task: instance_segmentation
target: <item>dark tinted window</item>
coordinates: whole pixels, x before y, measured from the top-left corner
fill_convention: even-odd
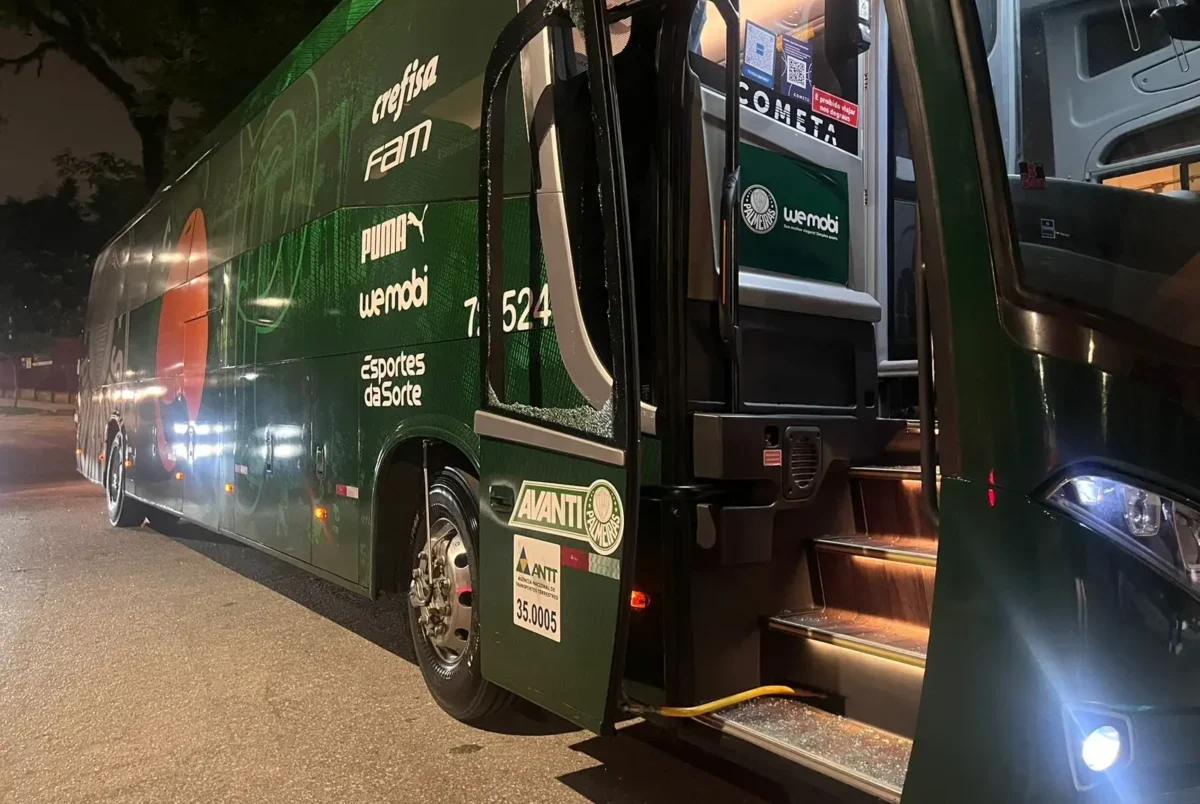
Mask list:
[[[1189,114],[1177,117],[1154,126],[1130,133],[1117,140],[1109,150],[1103,161],[1108,164],[1114,164],[1138,157],[1160,153],[1179,148],[1200,145],[1200,111],[1195,111]]]

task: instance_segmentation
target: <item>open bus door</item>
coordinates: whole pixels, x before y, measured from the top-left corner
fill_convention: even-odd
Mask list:
[[[640,402],[625,181],[604,0],[533,0],[503,29],[485,72],[481,135],[479,225],[481,380],[482,401],[474,423],[480,442],[480,651],[483,677],[583,727],[600,733],[611,729],[617,707],[632,588],[634,544],[637,531],[640,455]],[[569,340],[561,333],[524,328],[509,309],[520,294],[516,266],[506,265],[504,213],[521,209],[503,197],[505,112],[509,77],[524,48],[552,27],[572,28],[586,41],[586,75],[582,97],[589,97],[599,181],[599,215],[587,222],[586,245],[603,283],[581,302],[606,305],[605,326],[592,326],[588,343],[607,356],[612,379],[599,399],[594,388],[540,388],[532,379],[539,361],[569,351]],[[580,305],[570,267],[564,276],[550,242],[559,233],[542,230],[556,330],[570,328],[565,311]],[[544,185],[533,187],[539,207],[554,203],[555,188]]]

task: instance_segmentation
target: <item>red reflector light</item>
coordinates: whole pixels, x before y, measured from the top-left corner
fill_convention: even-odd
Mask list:
[[[635,610],[645,610],[650,604],[650,599],[648,595],[641,591],[633,590],[631,594],[630,606]]]
[[[326,508],[320,507],[314,508],[314,516],[316,519],[324,521],[328,518],[328,512]]]

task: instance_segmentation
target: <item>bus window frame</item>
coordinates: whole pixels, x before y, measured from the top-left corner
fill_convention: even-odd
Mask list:
[[[613,378],[598,357],[584,320],[577,290],[575,269],[570,245],[558,135],[553,106],[554,57],[550,37],[553,29],[548,28],[539,33],[522,51],[519,61],[524,99],[525,124],[537,149],[539,181],[535,190],[538,221],[557,338],[563,363],[571,380],[592,406],[598,410],[613,396]],[[641,432],[654,436],[657,431],[657,408],[642,401],[640,410]]]
[[[1020,284],[1018,265],[1019,249],[1003,145],[1000,138],[995,100],[973,0],[951,0],[956,42],[961,60],[972,127],[997,290],[1000,321],[1005,331],[1018,345],[1027,350],[1093,366],[1116,376],[1137,376],[1157,385],[1162,380],[1161,390],[1177,398],[1178,388],[1200,386],[1200,350],[1128,320],[1102,315],[1034,292]],[[930,147],[927,140],[913,147],[924,152]],[[918,183],[918,195],[922,208],[927,208]],[[939,378],[944,363],[939,363]]]
[[[962,455],[958,424],[957,371],[949,317],[950,310],[945,237],[928,120],[927,106],[916,60],[916,48],[905,0],[884,0],[889,29],[889,46],[892,53],[900,90],[908,117],[909,139],[914,171],[918,209],[923,211],[918,220],[920,244],[928,293],[929,323],[933,342],[938,428],[936,443],[940,470],[944,477],[962,474]],[[999,133],[999,123],[993,119],[994,132]],[[987,89],[989,100],[992,92],[989,82]]]

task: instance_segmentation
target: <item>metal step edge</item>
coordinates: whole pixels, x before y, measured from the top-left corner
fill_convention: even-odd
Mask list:
[[[873,479],[906,480],[921,481],[921,470],[919,466],[852,466],[849,470],[849,476],[853,479]],[[939,482],[941,478],[940,469],[936,475]]]
[[[813,539],[817,550],[869,557],[893,562],[933,568],[937,567],[937,553],[882,545],[866,545],[859,542],[849,542],[834,536]]]
[[[857,772],[830,759],[794,746],[743,725],[731,722],[716,713],[697,718],[700,722],[725,734],[748,743],[870,795],[890,804],[900,804],[902,790]]]
[[[793,623],[779,617],[771,617],[768,621],[768,629],[804,638],[808,638],[922,669],[926,667],[926,657],[922,654],[849,635],[839,633],[823,628]]]

